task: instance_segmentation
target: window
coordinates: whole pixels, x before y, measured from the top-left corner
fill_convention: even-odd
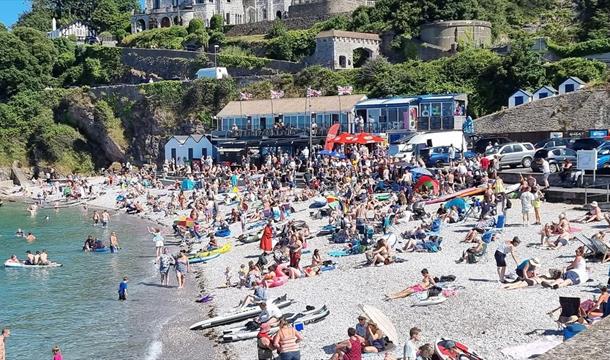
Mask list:
[[[553,150],[551,153],[553,153],[551,154],[555,156],[559,156],[561,155],[561,151],[558,149]]]
[[[431,115],[434,116],[440,116],[441,114],[441,104],[439,103],[433,103],[431,106]]]
[[[524,103],[524,99],[523,96],[515,96],[514,101],[515,106],[521,105]]]
[[[563,149],[563,152],[565,156],[572,156],[576,157],[577,156],[576,151],[575,151],[571,149]]]
[[[176,152],[176,148],[171,148],[171,159],[176,160],[177,156]]]
[[[566,84],[565,87],[565,91],[566,93],[571,92],[573,92],[575,89],[574,84]]]
[[[190,162],[193,158],[193,148],[188,148],[188,159]]]
[[[208,153],[208,149],[206,148],[202,148],[201,157],[203,159],[207,157]]]
[[[347,60],[346,56],[342,55],[340,56],[339,57],[339,67],[344,68],[347,66]]]
[[[421,104],[420,107],[420,112],[422,117],[427,117],[431,116],[430,109],[430,104]]]
[[[529,144],[530,143],[525,143],[524,145],[523,143],[523,148],[524,146],[526,150],[530,150],[530,151],[534,150],[534,149],[533,145]],[[521,145],[515,145],[516,148],[517,146],[521,148]],[[523,151],[523,149],[519,150],[517,151]]]
[[[442,116],[445,117],[452,116],[453,114],[453,104],[451,103],[442,103]]]
[[[520,144],[517,144],[513,145],[513,152],[520,152],[524,151],[523,146],[520,145]]]
[[[505,146],[501,151],[500,154],[507,154],[513,152],[513,149],[511,145],[507,145],[509,146]]]
[[[546,92],[541,92],[540,94],[539,92],[539,97],[540,99],[547,98],[549,94]]]

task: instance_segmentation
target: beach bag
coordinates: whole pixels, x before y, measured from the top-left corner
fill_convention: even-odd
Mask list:
[[[468,253],[467,256],[467,263],[470,264],[474,264],[478,262],[478,260],[474,253]]]
[[[439,280],[436,282],[452,282],[456,280],[456,276],[452,275],[449,275],[445,276],[441,276]]]
[[[431,232],[436,232],[440,231],[441,226],[442,222],[443,221],[439,218],[435,218],[437,219],[434,219],[431,225]]]
[[[442,292],[442,288],[435,286],[434,286],[428,289],[428,297],[435,297],[441,294]]]

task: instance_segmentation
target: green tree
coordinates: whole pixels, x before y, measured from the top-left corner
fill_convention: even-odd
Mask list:
[[[49,76],[56,60],[58,53],[52,40],[45,34],[37,30],[31,28],[17,27],[13,29],[13,34],[19,38],[23,43],[27,44],[29,52],[38,60],[38,64],[42,73],[40,76]]]
[[[205,31],[205,25],[202,19],[194,19],[189,22],[189,24],[187,30],[189,34],[192,34],[197,33],[201,31]]]
[[[223,32],[224,24],[224,20],[223,16],[219,14],[216,14],[211,17],[210,22],[210,28],[212,31]]]
[[[266,39],[272,39],[278,37],[283,36],[288,32],[287,27],[283,21],[279,19],[276,19],[273,23],[273,27],[269,30],[265,36]]]
[[[540,55],[531,50],[532,42],[526,39],[517,39],[512,42],[509,55],[505,58],[503,66],[507,73],[507,80],[502,83],[506,86],[512,87],[513,91],[519,88],[528,89],[536,89],[543,84],[545,77],[545,70],[543,66],[542,60]]]
[[[582,58],[567,58],[559,61],[546,64],[546,78],[549,83],[557,86],[567,78],[571,76],[575,76],[586,82],[594,81],[603,79],[606,69],[606,65],[600,61],[590,60]]]
[[[5,99],[21,90],[30,89],[41,89],[45,86],[49,79],[47,74],[45,74],[44,67],[40,65],[39,61],[29,50],[29,46],[13,33],[9,32],[0,32],[0,99]]]

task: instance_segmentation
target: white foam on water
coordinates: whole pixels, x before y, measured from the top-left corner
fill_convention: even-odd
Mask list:
[[[151,344],[148,349],[148,351],[146,355],[145,360],[155,360],[159,359],[162,352],[162,345],[161,341],[156,340],[151,343]]]

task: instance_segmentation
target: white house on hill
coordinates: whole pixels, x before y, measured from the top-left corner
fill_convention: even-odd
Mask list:
[[[547,85],[545,85],[538,89],[533,95],[533,101],[534,101],[555,96],[559,93],[558,92],[557,90],[551,86]]]
[[[75,36],[77,40],[81,42],[85,40],[89,36],[93,36],[95,33],[95,31],[87,25],[79,21],[76,21],[70,24],[60,28],[57,28],[57,23],[55,18],[52,19],[52,30],[46,34],[52,39],[63,37]]]
[[[559,94],[564,94],[580,90],[586,86],[586,83],[582,80],[577,77],[572,76],[567,79],[562,83],[559,86]]]
[[[214,147],[208,138],[203,135],[189,135],[187,136],[174,136],[169,139],[165,145],[164,149],[165,151],[165,160],[170,160],[174,159],[178,164],[195,159],[203,159],[210,155],[213,159],[215,155]]]
[[[532,101],[532,94],[529,92],[521,89],[519,90],[509,97],[508,102],[508,107],[510,108],[521,105],[526,104]]]

